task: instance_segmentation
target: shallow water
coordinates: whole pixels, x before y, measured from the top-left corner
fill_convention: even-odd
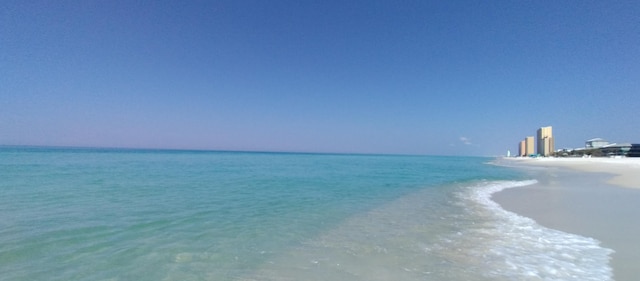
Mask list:
[[[605,280],[612,278],[608,260],[611,250],[599,246],[596,240],[541,227],[532,220],[507,212],[490,200],[490,194],[502,189],[532,184],[527,177],[513,170],[486,164],[488,158],[456,157],[354,155],[171,151],[1,148],[0,153],[0,230],[0,270],[3,280],[512,280]]]

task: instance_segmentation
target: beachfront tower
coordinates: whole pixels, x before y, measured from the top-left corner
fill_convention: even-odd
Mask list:
[[[535,153],[534,150],[534,138],[533,136],[529,136],[525,138],[525,156],[533,155]]]
[[[554,139],[552,135],[552,126],[542,127],[537,130],[537,154],[544,156],[550,156],[554,151]]]
[[[526,144],[525,140],[523,140],[519,142],[519,151],[518,155],[522,157],[527,155],[526,152]]]

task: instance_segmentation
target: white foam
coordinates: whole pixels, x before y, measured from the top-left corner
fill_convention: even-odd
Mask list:
[[[473,246],[468,249],[470,254],[480,256],[484,259],[484,264],[489,271],[485,273],[489,277],[505,277],[517,280],[612,280],[612,270],[608,263],[613,250],[599,246],[600,242],[594,239],[543,227],[533,220],[505,210],[498,204],[491,200],[491,195],[504,189],[536,184],[535,180],[528,181],[512,181],[488,182],[471,187],[458,195],[465,201],[467,210],[481,216],[487,216],[484,222],[465,231],[464,235],[476,238],[488,237],[487,242],[480,245]]]

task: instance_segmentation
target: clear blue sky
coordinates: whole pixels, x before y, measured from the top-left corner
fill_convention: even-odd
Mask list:
[[[593,136],[620,142],[640,142],[640,1],[243,1],[0,1],[0,145],[35,145],[280,151],[485,155],[496,155],[516,150],[518,142],[541,126],[553,125],[556,147],[577,147]]]

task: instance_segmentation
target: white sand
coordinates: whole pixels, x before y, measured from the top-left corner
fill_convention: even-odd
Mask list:
[[[581,171],[607,173],[615,175],[608,183],[624,187],[640,189],[640,158],[506,158],[509,160],[516,161],[526,165],[545,167],[563,167]]]
[[[640,164],[640,158],[559,158],[515,159],[511,158],[506,160],[498,160],[499,164],[520,168],[532,177],[538,180],[538,184],[526,187],[510,189],[494,194],[493,199],[506,209],[531,218],[544,226],[597,239],[602,242],[602,246],[615,250],[611,263],[614,273],[614,279],[618,281],[633,280],[640,280],[640,244],[638,240],[640,236]]]

